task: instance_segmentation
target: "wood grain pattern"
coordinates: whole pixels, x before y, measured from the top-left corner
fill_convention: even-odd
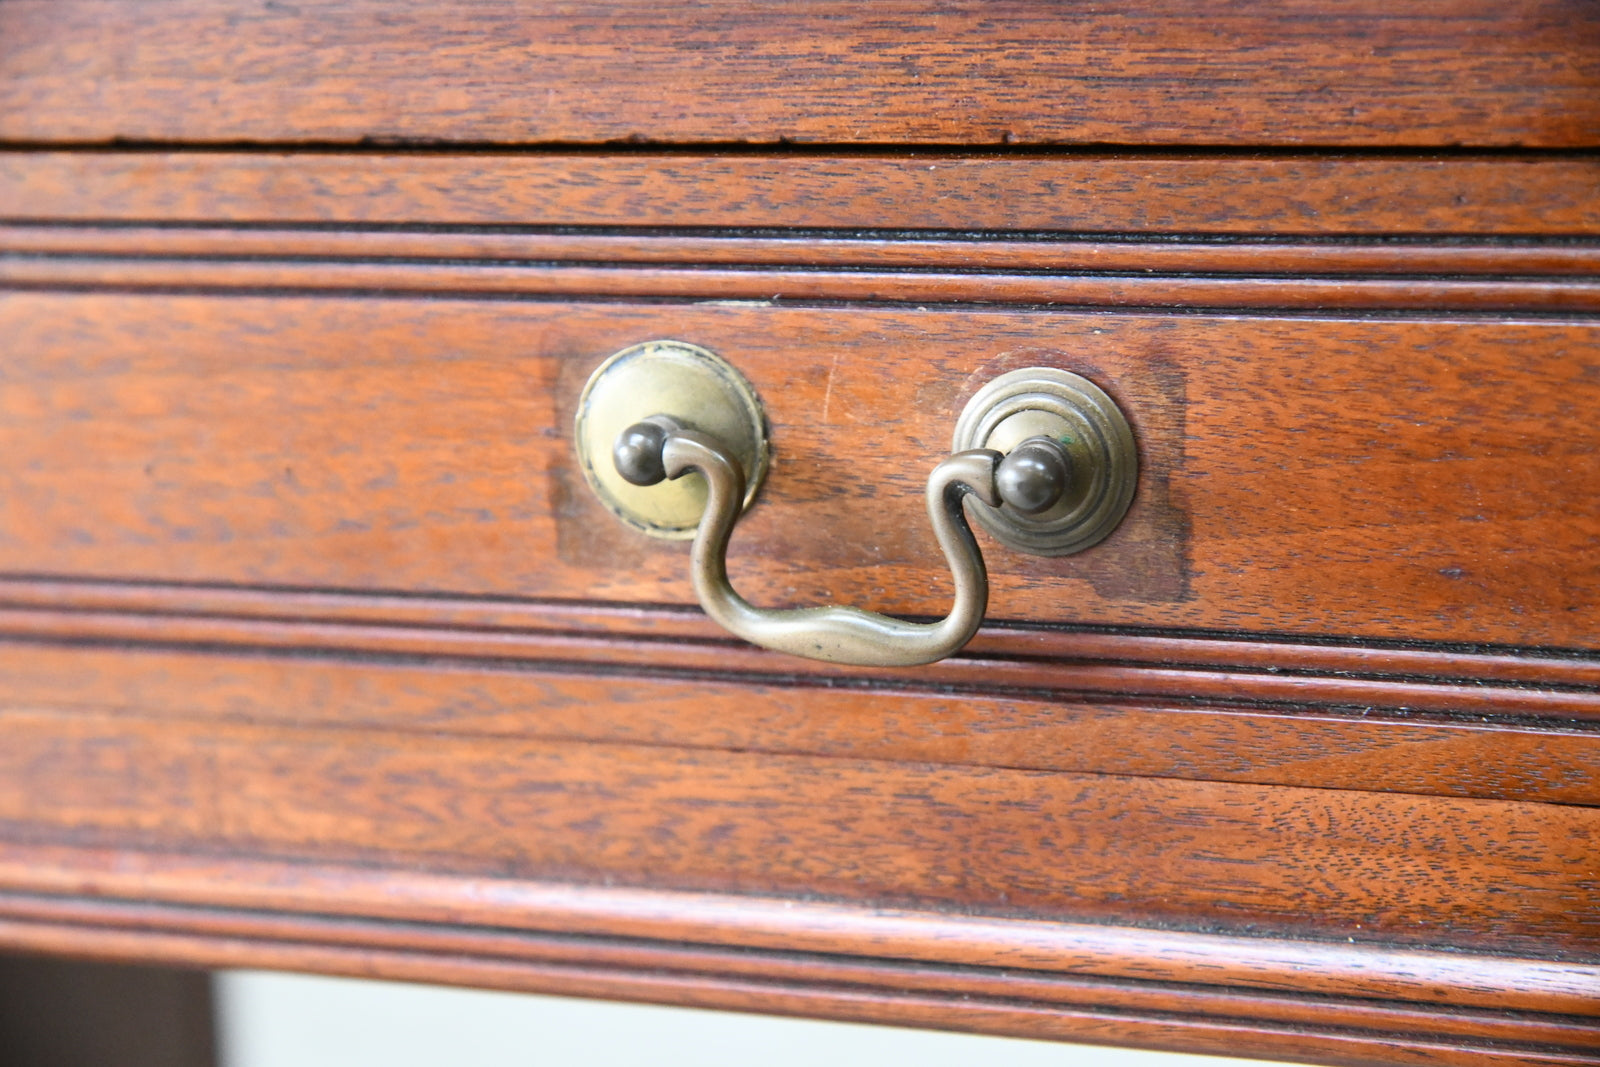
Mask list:
[[[634,152],[567,153],[221,152],[0,151],[0,218],[12,220],[488,226],[688,227],[937,231],[1283,235],[1454,234],[1480,240],[1487,235],[1600,235],[1600,160],[1590,156],[1433,157],[1084,154],[1025,156],[937,153],[882,155],[733,154]]]
[[[1212,989],[1469,1007],[1595,1016],[1596,962],[1435,951],[1344,940],[1307,941],[1168,929],[1054,922],[986,915],[860,907],[833,901],[554,883],[331,863],[304,864],[266,858],[87,848],[0,840],[0,882],[7,915],[44,917],[46,908],[92,907],[94,902],[214,908],[238,924],[254,920],[262,930],[274,919],[365,918],[430,937],[428,926],[449,927],[433,936],[482,945],[503,933],[538,933],[650,943],[998,969],[1013,975],[1100,978],[1171,983],[1195,993]],[[107,909],[100,920],[129,926],[138,919]]]
[[[337,660],[327,653],[289,656],[241,650],[228,654],[162,648],[57,646],[0,643],[0,679],[8,706],[96,714],[137,714],[151,719],[361,728],[421,736],[444,732],[464,736],[614,742],[956,765],[1159,777],[1600,806],[1600,735],[1592,729],[1484,716],[1427,717],[1377,706],[1348,711],[1263,706],[1242,677],[1232,704],[1182,695],[1165,703],[1128,694],[949,692],[938,677],[841,688],[774,676],[683,677],[696,663],[631,665],[623,656],[590,664],[452,660],[438,655]],[[652,670],[645,678],[617,672]]]
[[[154,721],[131,715],[12,710],[0,712],[7,743],[0,755],[0,825],[8,837],[89,845],[148,847],[385,864],[467,874],[743,893],[830,897],[864,904],[987,910],[1035,917],[1246,931],[1540,954],[1556,946],[1585,958],[1599,953],[1600,809],[1574,806],[676,748],[669,746],[457,736],[444,732],[414,738],[360,728]]]
[[[1106,144],[1592,147],[1600,142],[1600,72],[1594,53],[1600,18],[1580,0],[1530,0],[1514,5],[1468,0],[1429,4],[1228,1],[1194,13],[1146,2],[1070,11],[1036,0],[995,5],[884,0],[867,9],[837,0],[755,6],[718,0],[682,9],[637,1],[508,7],[478,0],[426,5],[365,2],[303,8],[186,0],[161,3],[12,0],[0,12],[0,138],[28,141],[599,143],[611,141],[998,144]]]
[[[1161,5],[740,3],[324,4],[9,0],[0,10],[0,948],[211,966],[270,966],[1342,1064],[1600,1064],[1600,321],[1600,12],[1579,0]],[[772,418],[776,466],[734,541],[734,581],[761,605],[845,602],[919,617],[944,611],[946,576],[921,519],[920,488],[965,398],[993,374],[1038,363],[1084,372],[1118,397],[1139,435],[1143,480],[1127,524],[1094,552],[1058,561],[989,549],[993,621],[960,658],[911,673],[811,667],[732,642],[693,609],[684,546],[647,542],[614,524],[577,477],[569,432],[581,383],[612,350],[670,335],[721,351],[755,381]]]
[[[1594,648],[1597,636],[1600,447],[1589,415],[1595,330],[1587,323],[1317,319],[856,308],[846,309],[11,293],[0,300],[0,323],[14,345],[4,392],[0,570],[31,574],[691,604],[683,547],[638,538],[605,515],[575,474],[566,428],[584,377],[608,353],[649,337],[680,336],[726,354],[766,397],[778,460],[761,502],[741,524],[731,555],[735,581],[760,603],[852,602],[905,615],[943,613],[942,566],[917,511],[923,473],[945,452],[955,413],[976,384],[1010,367],[1042,363],[1083,371],[1118,395],[1140,436],[1145,475],[1129,521],[1102,547],[1062,562],[993,553],[994,619]],[[1441,413],[1484,412],[1478,422]]]

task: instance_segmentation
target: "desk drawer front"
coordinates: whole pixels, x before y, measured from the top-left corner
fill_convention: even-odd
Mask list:
[[[1138,495],[1125,524],[1102,545],[1071,559],[1036,559],[989,547],[993,619],[1589,647],[1600,643],[1600,438],[1591,414],[1600,395],[1600,331],[1585,322],[1327,318],[1013,310],[651,305],[316,296],[9,293],[0,300],[0,327],[11,340],[6,380],[0,568],[13,574],[689,604],[685,547],[640,538],[610,518],[582,485],[570,440],[573,405],[587,375],[608,353],[649,337],[685,338],[723,354],[753,381],[773,423],[774,469],[759,501],[737,530],[730,561],[736,581],[759,603],[846,601],[900,613],[941,615],[948,582],[919,504],[921,479],[947,450],[955,415],[976,387],[1003,370],[1042,364],[1082,372],[1112,392],[1135,425],[1143,466]]]
[[[0,157],[0,467],[0,945],[222,965],[270,965],[1348,1063],[1568,1064],[1593,1060],[1600,949],[1595,863],[1600,799],[1600,248],[1593,158],[880,154],[31,152]],[[1131,419],[1141,471],[1131,511],[1108,540],[1069,558],[1026,557],[984,540],[992,620],[958,656],[925,667],[857,669],[782,657],[731,640],[695,607],[686,546],[636,535],[598,504],[579,472],[571,436],[580,390],[610,353],[659,337],[704,345],[750,378],[770,417],[774,465],[731,543],[733,583],[762,607],[844,603],[904,615],[942,615],[950,577],[924,518],[922,488],[967,400],[997,374],[1042,365],[1086,375]]]

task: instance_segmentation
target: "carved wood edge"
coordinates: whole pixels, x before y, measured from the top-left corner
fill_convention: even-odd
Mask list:
[[[428,263],[319,262],[27,256],[0,260],[0,287],[150,291],[280,293],[334,292],[397,295],[612,297],[676,300],[835,301],[878,303],[1103,306],[1110,307],[1320,310],[1369,309],[1432,312],[1507,312],[1590,313],[1600,311],[1600,284],[1586,279],[1547,279],[1198,277],[1044,274],[1032,275],[917,272],[645,267]]]
[[[336,230],[285,225],[260,226],[0,223],[0,254],[153,259],[282,258],[332,260],[471,260],[486,263],[522,263],[837,268],[1079,273],[1110,274],[1132,272],[1234,275],[1400,275],[1593,276],[1600,271],[1600,241],[1413,238],[1403,242],[1348,236],[1313,241],[1289,238],[1198,239],[1035,234],[1002,238],[932,233],[824,230],[783,235],[735,228],[693,233],[612,233],[601,227],[530,232],[512,227],[399,230],[358,225]]]
[[[1394,157],[1354,154],[1074,153],[1028,156],[935,152],[851,155],[843,152],[668,152],[644,150],[495,152],[78,150],[37,151],[0,148],[0,218],[14,223],[72,222],[97,225],[404,226],[436,232],[441,227],[642,227],[947,232],[964,240],[1020,233],[1182,235],[1249,238],[1429,236],[1474,245],[1495,239],[1600,237],[1600,205],[1594,197],[1600,157],[1536,155]],[[1419,255],[1387,242],[1360,254],[1393,263]],[[1475,253],[1448,252],[1457,265]],[[1358,252],[1321,252],[1324,261]]]
[[[1199,701],[1222,705],[1356,708],[1365,714],[1389,709],[1548,723],[1600,721],[1600,656],[1584,651],[1437,648],[1176,633],[1117,632],[1002,624],[985,626],[965,652],[943,663],[902,670],[802,663],[730,639],[694,608],[575,602],[546,602],[146,583],[121,583],[0,576],[0,639],[324,653],[554,665],[594,671],[645,671],[793,684],[853,684],[903,690],[1115,695],[1136,700]]]
[[[1490,956],[1342,942],[1311,942],[875,908],[819,901],[520,881],[254,859],[0,843],[0,944],[12,949],[221,967],[270,967],[967,1030],[986,1033],[1300,1059],[1324,1063],[1583,1064],[1600,1048],[1600,962]]]

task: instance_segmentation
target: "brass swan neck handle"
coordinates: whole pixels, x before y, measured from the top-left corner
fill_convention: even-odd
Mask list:
[[[1088,379],[1058,368],[1032,367],[1004,373],[984,384],[969,400],[956,424],[950,454],[933,468],[924,493],[929,519],[953,577],[954,597],[949,615],[935,622],[915,622],[842,605],[778,610],[755,608],[732,587],[725,558],[737,519],[750,506],[771,462],[766,413],[753,387],[733,365],[705,348],[673,339],[636,344],[615,354],[593,372],[579,400],[574,436],[580,469],[601,504],[620,520],[646,536],[692,540],[691,573],[696,595],[707,614],[732,633],[756,645],[806,658],[860,666],[899,667],[930,663],[959,651],[979,629],[988,604],[987,570],[970,523],[981,526],[1006,548],[1041,556],[1065,556],[1092,547],[1115,530],[1134,497],[1138,464],[1133,430],[1112,398]]]
[[[682,428],[667,416],[655,416],[627,428],[617,438],[613,452],[618,472],[633,485],[649,485],[697,471],[705,478],[709,495],[692,543],[691,572],[698,599],[708,615],[733,634],[761,647],[812,659],[863,666],[913,666],[941,660],[962,648],[978,630],[987,608],[988,586],[984,559],[965,516],[964,499],[970,495],[993,509],[1006,502],[1027,513],[1046,510],[1057,502],[1070,480],[1070,458],[1063,447],[1047,437],[1032,439],[1006,455],[991,449],[972,449],[949,456],[933,468],[924,493],[929,518],[952,573],[956,593],[948,616],[934,623],[912,622],[844,605],[770,611],[753,606],[733,588],[725,568],[728,545],[745,497],[745,477],[733,452],[713,435]]]

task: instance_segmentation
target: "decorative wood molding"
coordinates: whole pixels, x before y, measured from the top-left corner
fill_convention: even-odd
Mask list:
[[[12,948],[219,966],[264,966],[959,1029],[978,1032],[1301,1059],[1329,1064],[1572,1064],[1589,1062],[1600,1045],[1600,967],[1593,963],[1412,950],[1347,942],[1282,941],[1190,932],[918,912],[824,902],[434,875],[377,868],[0,843],[0,943]]]
[[[563,600],[542,600],[148,582],[119,582],[0,574],[0,608],[328,623],[521,634],[563,634],[739,645],[695,607]],[[1542,686],[1600,687],[1600,658],[1590,652],[1484,646],[1476,648],[1421,642],[1341,642],[1332,638],[1301,640],[1242,634],[1212,635],[1151,630],[996,623],[981,631],[968,646],[966,655],[1001,655],[1170,666],[1222,667],[1374,678],[1536,683]],[[811,669],[845,670],[815,663]]]
[[[1040,235],[1026,240],[903,235],[890,237],[822,231],[786,236],[758,235],[732,229],[715,234],[608,233],[598,227],[585,232],[524,232],[511,227],[414,231],[354,226],[346,229],[37,223],[0,225],[0,254],[46,255],[154,259],[301,259],[379,261],[474,261],[484,264],[727,267],[893,269],[1116,274],[1135,272],[1222,275],[1324,275],[1403,275],[1592,276],[1600,273],[1600,241],[1478,241],[1419,239],[1407,242],[1353,238],[1299,241],[1239,237],[1225,240],[1100,239]]]
[[[1054,274],[1023,275],[916,272],[643,267],[414,263],[254,261],[242,260],[28,256],[0,258],[0,287],[171,292],[368,293],[398,296],[643,298],[680,301],[829,302],[916,304],[1062,305],[1088,307],[1252,309],[1299,311],[1371,309],[1458,312],[1600,313],[1600,282],[1583,279],[1432,279],[1263,277],[1171,277],[1117,274],[1072,275]]]
[[[693,608],[521,601],[0,577],[0,637],[118,644],[365,654],[636,669],[773,680],[827,679],[877,687],[1047,694],[1099,694],[1218,703],[1403,709],[1483,716],[1600,720],[1600,660],[1587,653],[1484,651],[1315,642],[1020,626],[987,626],[964,652],[944,662],[903,670],[806,663],[798,670],[792,659],[730,639]]]
[[[1013,233],[1282,236],[1429,235],[1468,237],[1600,237],[1600,158],[1590,155],[1392,157],[1352,154],[1082,153],[1002,157],[981,153],[822,154],[770,151],[754,154],[655,151],[408,153],[385,151],[7,151],[0,145],[0,217],[8,221],[312,225],[622,227],[930,231],[993,237]]]

